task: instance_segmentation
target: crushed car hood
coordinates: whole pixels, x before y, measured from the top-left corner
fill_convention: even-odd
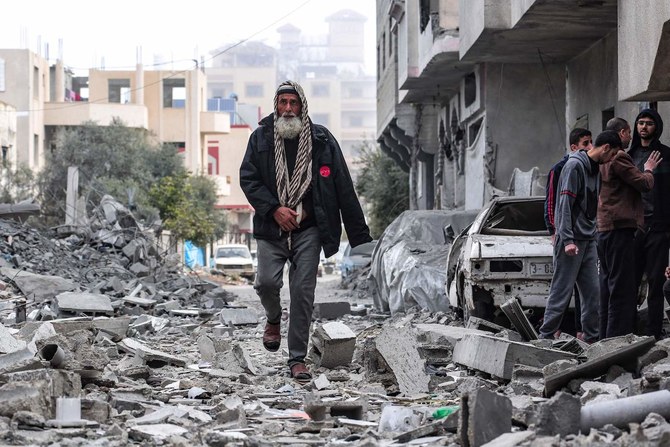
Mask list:
[[[553,257],[553,249],[550,236],[514,236],[484,235],[478,234],[472,236],[473,245],[479,242],[481,258],[520,257]]]

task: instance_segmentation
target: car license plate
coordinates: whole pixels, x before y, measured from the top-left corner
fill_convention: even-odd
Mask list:
[[[542,263],[530,262],[530,275],[553,275],[553,263]]]

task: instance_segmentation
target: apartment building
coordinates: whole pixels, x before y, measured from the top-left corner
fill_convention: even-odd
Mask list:
[[[505,0],[495,1],[473,0],[377,0],[378,69],[377,90],[377,138],[383,150],[410,174],[412,209],[478,209],[494,195],[517,194],[543,194],[544,174],[566,152],[568,132],[575,127],[586,127],[597,135],[610,117],[619,116],[632,121],[641,107],[655,106],[662,116],[670,117],[668,102],[667,51],[670,1],[662,0],[647,8],[638,8],[635,2],[623,0]]]
[[[205,141],[213,136],[223,138],[230,133],[230,112],[209,112],[206,107],[206,76],[199,68],[183,71],[146,70],[139,64],[134,71],[112,71],[91,69],[86,77],[76,77],[59,61],[50,66],[45,58],[27,49],[15,50],[0,50],[0,103],[15,110],[16,125],[6,132],[10,136],[14,129],[15,143],[3,141],[3,151],[9,159],[26,165],[37,171],[44,165],[44,155],[57,129],[65,126],[70,127],[91,121],[104,126],[117,117],[128,126],[152,131],[159,141],[177,144],[184,156],[185,167],[192,173],[212,173],[218,187],[219,200],[230,194],[230,179],[217,175],[211,166],[213,162]]]

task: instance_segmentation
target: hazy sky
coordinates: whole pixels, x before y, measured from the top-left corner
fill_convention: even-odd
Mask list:
[[[0,28],[0,48],[28,48],[46,55],[44,48],[48,45],[50,62],[60,56],[59,44],[62,40],[62,58],[65,64],[78,71],[103,66],[107,69],[133,69],[138,59],[138,48],[141,47],[141,62],[147,66],[154,64],[154,55],[160,55],[163,61],[174,61],[163,69],[182,69],[193,59],[209,58],[209,52],[223,45],[244,40],[261,40],[271,45],[277,44],[276,28],[288,23],[298,27],[307,35],[322,35],[327,33],[327,24],[324,19],[331,14],[342,9],[351,9],[367,17],[365,24],[366,58],[369,70],[374,68],[375,48],[376,0],[250,0],[234,1],[188,0],[180,4],[154,0],[116,0],[112,2],[97,2],[89,0],[23,0],[14,3],[3,11],[3,24]]]

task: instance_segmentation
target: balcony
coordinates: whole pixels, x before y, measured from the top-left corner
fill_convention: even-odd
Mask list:
[[[546,61],[553,63],[569,60],[609,33],[617,29],[617,0],[460,0],[461,10],[468,10],[468,15],[462,15],[460,33],[461,38],[460,57],[463,62],[480,62],[535,63],[540,62],[539,55]]]
[[[119,118],[127,127],[142,128],[148,128],[148,112],[146,106],[131,104],[127,104],[76,102],[49,102],[44,104],[44,124],[48,126],[78,126],[85,122],[91,121],[103,126],[109,125],[114,118]]]
[[[230,133],[230,113],[226,112],[200,112],[200,129],[201,133],[213,135],[214,134],[225,134]]]

